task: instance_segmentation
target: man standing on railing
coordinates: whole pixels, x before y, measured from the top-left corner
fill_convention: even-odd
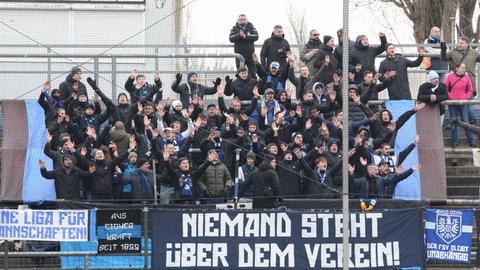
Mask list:
[[[395,44],[388,43],[387,46],[387,57],[381,63],[378,72],[382,74],[392,71],[396,72],[395,76],[391,78],[391,83],[388,87],[389,100],[408,100],[412,99],[410,90],[409,85],[408,74],[407,67],[416,67],[420,65],[423,59],[425,53],[423,48],[418,49],[419,55],[416,60],[412,61],[403,56],[396,54]],[[383,76],[379,78],[384,79]]]
[[[249,22],[245,14],[240,14],[237,19],[237,23],[233,26],[230,32],[229,39],[231,43],[234,43],[234,52],[242,55],[245,61],[245,65],[248,69],[251,78],[256,78],[255,64],[252,57],[252,53],[254,53],[254,42],[258,40],[259,36],[257,31],[253,25],[253,24]],[[240,61],[236,58],[236,65],[237,69],[241,68]]]
[[[443,122],[443,116],[445,112],[445,106],[440,103],[448,99],[448,93],[447,88],[445,84],[439,80],[439,75],[436,71],[432,70],[427,75],[427,81],[420,86],[418,91],[417,100],[421,101],[432,106],[439,104],[440,114],[442,117]]]

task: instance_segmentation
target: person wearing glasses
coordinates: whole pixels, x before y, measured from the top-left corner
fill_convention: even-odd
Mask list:
[[[318,30],[314,29],[313,28],[310,32],[310,36],[308,41],[303,48],[300,55],[300,58],[308,68],[310,74],[315,74],[317,70],[313,65],[316,54],[320,51],[320,46],[321,48],[322,43],[320,40],[320,34]]]

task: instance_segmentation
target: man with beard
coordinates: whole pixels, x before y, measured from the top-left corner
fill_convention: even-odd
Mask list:
[[[368,70],[375,72],[375,60],[376,56],[384,52],[386,48],[387,41],[386,37],[384,33],[380,32],[379,34],[381,45],[374,47],[370,46],[368,38],[364,35],[357,36],[353,51],[351,51],[350,58],[350,64],[356,67],[360,68],[360,72]]]
[[[197,182],[201,193],[202,193],[205,198],[228,198],[233,187],[233,184],[231,176],[227,167],[223,162],[219,160],[219,156],[215,149],[208,150],[207,156],[210,163],[209,165]]]
[[[260,79],[259,82],[259,92],[263,92],[270,88],[270,89],[274,90],[275,96],[277,98],[279,91],[284,90],[286,86],[286,81],[288,77],[289,65],[288,65],[284,68],[281,67],[279,62],[272,62],[269,66],[268,71],[259,63],[256,55],[254,53],[253,58],[256,64],[257,72]]]
[[[419,55],[416,60],[412,61],[403,56],[396,54],[395,45],[391,44],[387,44],[387,56],[381,63],[379,69],[379,73],[383,74],[390,71],[395,71],[395,76],[391,78],[391,83],[388,87],[389,100],[408,100],[412,99],[410,90],[409,86],[408,73],[408,67],[416,67],[420,65],[423,59],[425,53],[423,48],[418,49]]]
[[[263,67],[265,68],[269,67],[272,62],[279,62],[279,68],[283,70],[287,69],[286,65],[286,61],[287,53],[291,51],[289,43],[284,37],[283,27],[280,25],[275,25],[272,33],[271,37],[265,40],[262,47],[260,55],[260,61]]]
[[[107,159],[105,155],[107,150],[98,149],[95,151],[94,160],[94,169],[91,171],[93,175],[89,179],[89,185],[91,189],[92,200],[112,200],[112,190],[113,192],[112,181],[113,174],[115,171],[115,167],[125,160],[128,156],[130,152],[133,152],[136,147],[136,143],[133,136],[131,138],[128,149],[112,160]],[[78,161],[80,168],[88,168],[90,165],[89,161],[77,150],[74,154]]]
[[[71,155],[65,154],[62,158],[63,162],[61,166],[55,170],[49,171],[46,169],[44,160],[39,160],[39,164],[42,177],[49,179],[54,179],[55,183],[56,199],[74,200],[81,200],[81,178],[88,178],[94,171],[94,167],[90,166],[88,171],[83,171],[73,165],[73,159]]]
[[[194,96],[201,98],[203,101],[204,95],[213,95],[217,92],[217,88],[221,83],[221,79],[217,78],[213,83],[213,87],[208,87],[199,83],[198,80],[198,74],[195,72],[188,72],[187,77],[188,82],[180,84],[182,77],[181,73],[176,73],[176,80],[172,83],[171,89],[176,93],[180,94],[180,100],[182,104],[183,109],[187,109],[192,102]]]
[[[118,94],[117,101],[118,105],[113,104],[113,103],[99,88],[94,80],[89,77],[87,81],[95,92],[100,98],[110,111],[110,123],[115,123],[120,120],[124,125],[127,131],[130,131],[130,127],[132,116],[132,107],[129,103],[128,97],[126,93],[122,92],[123,93]],[[156,93],[151,91],[150,96],[152,97]]]
[[[322,44],[320,40],[320,35],[318,30],[314,29],[313,28],[310,32],[310,36],[308,41],[303,48],[300,55],[300,59],[305,63],[305,65],[312,74],[316,73],[318,69],[314,67],[313,63],[316,55],[319,51]]]
[[[234,43],[234,52],[242,55],[245,61],[245,65],[250,73],[250,78],[256,78],[255,64],[252,57],[252,53],[254,53],[254,42],[258,40],[259,35],[256,29],[253,24],[249,22],[245,14],[240,14],[237,19],[237,22],[232,28],[229,35],[229,39],[231,43]],[[236,59],[236,65],[237,69],[242,68],[238,59]]]
[[[77,66],[72,68],[69,75],[67,76],[65,81],[61,83],[59,87],[60,95],[60,100],[62,101],[67,99],[71,96],[74,91],[75,93],[76,91],[77,95],[83,94],[86,95],[87,93],[86,86],[80,81],[81,79],[81,71],[80,67],[77,67]]]
[[[326,85],[333,82],[333,76],[337,70],[338,62],[333,55],[333,50],[335,45],[333,37],[326,34],[323,38],[323,42],[324,42],[321,46],[320,50],[315,57],[314,62],[314,67],[318,69],[325,65],[325,70],[321,73],[319,77],[316,81],[319,81]]]
[[[427,104],[430,106],[439,106],[439,110],[443,121],[443,115],[445,112],[445,106],[440,103],[448,99],[448,92],[447,87],[444,82],[440,82],[438,73],[432,69],[427,75],[427,82],[423,83],[419,88],[418,92],[417,99],[418,100]]]

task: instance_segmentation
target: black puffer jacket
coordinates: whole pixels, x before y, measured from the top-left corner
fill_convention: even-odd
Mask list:
[[[380,37],[381,44],[375,47],[362,45],[361,38],[365,36],[361,35],[357,37],[355,45],[353,50],[350,55],[350,64],[354,66],[358,65],[362,65],[362,72],[367,70],[371,71],[375,74],[375,60],[376,56],[384,52],[386,48],[387,41],[386,36]]]
[[[226,84],[225,89],[225,95],[229,96],[234,95],[234,97],[238,97],[241,101],[249,101],[252,99],[253,95],[252,90],[254,86],[254,85],[258,84],[256,80],[252,78],[248,77],[247,78],[246,80],[242,80],[241,78],[237,76],[237,78],[230,83],[232,84]]]
[[[216,86],[208,87],[204,85],[200,84],[194,84],[190,82],[180,84],[180,83],[175,80],[172,85],[171,88],[174,92],[180,94],[180,101],[181,99],[183,109],[187,109],[190,104],[190,100],[192,96],[196,95],[202,98],[203,99],[205,94],[206,95],[211,95],[216,94],[217,90],[216,91]]]
[[[325,85],[329,83],[333,82],[333,75],[337,69],[338,67],[338,63],[334,56],[333,55],[333,49],[324,45],[322,45],[320,50],[317,54],[314,61],[314,67],[320,69],[324,64],[325,57],[328,55],[330,57],[330,61],[329,63],[321,74],[318,74],[321,76],[317,79]]]
[[[262,47],[260,55],[260,59],[261,63],[264,67],[269,68],[270,63],[275,62],[273,61],[279,62],[281,68],[284,71],[287,63],[286,58],[286,52],[291,51],[290,46],[288,40],[284,39],[284,35],[281,37],[277,37],[272,33],[271,37],[265,40]]]
[[[254,196],[280,196],[281,192],[279,179],[277,174],[269,162],[263,162],[259,165],[259,169],[253,176],[252,174],[253,184],[252,182]]]
[[[254,42],[258,40],[259,36],[257,31],[252,23],[248,22],[246,26],[242,30],[242,28],[238,23],[233,26],[230,32],[229,39],[231,43],[234,43],[234,52],[241,54],[252,54],[254,51]],[[240,37],[240,29],[246,34],[245,38]]]
[[[395,55],[394,58],[387,57],[381,63],[379,69],[379,73],[384,73],[388,71],[396,71],[396,76],[391,79],[391,84],[388,88],[389,100],[412,100],[409,84],[407,67],[416,67],[420,65],[423,59],[423,56],[419,56],[416,60],[412,61],[400,55]]]
[[[69,74],[66,78],[66,80],[61,83],[59,87],[60,95],[60,100],[65,100],[70,97],[73,91],[74,91],[73,86],[73,85],[76,81],[73,79],[71,74]],[[83,83],[79,81],[78,84],[77,95],[79,95],[83,94],[88,96],[86,87]]]
[[[129,153],[128,151],[124,151],[124,152],[110,162],[107,162],[103,160],[98,160],[94,162],[95,167],[95,171],[91,177],[89,185],[92,193],[92,199],[107,199],[105,198],[112,195],[112,179],[115,168],[118,165],[122,162],[128,157]],[[89,161],[77,151],[74,154],[78,161],[81,168],[86,169],[89,165]]]

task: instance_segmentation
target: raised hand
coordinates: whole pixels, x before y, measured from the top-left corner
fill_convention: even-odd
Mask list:
[[[131,72],[130,78],[132,79],[136,79],[136,78],[138,74],[138,73],[137,69],[133,69]]]
[[[401,164],[399,165],[395,168],[395,172],[397,175],[401,174],[404,170],[403,164],[402,166]]]
[[[165,161],[168,161],[170,156],[170,153],[166,150],[165,149],[162,153],[164,162]]]
[[[414,143],[417,144],[419,143],[420,137],[418,133],[415,137]]]
[[[259,63],[259,61],[258,57],[256,53],[252,53],[252,58],[254,62],[255,63]]]
[[[267,106],[263,106],[261,109],[261,115],[264,117],[266,117],[266,115],[268,112],[268,107]]]
[[[181,82],[182,78],[182,74],[181,73],[177,73],[176,76],[176,82],[177,84]]]
[[[414,164],[416,165],[412,165],[412,167],[411,167],[413,171],[417,171],[421,169],[421,165],[419,164]]]
[[[89,165],[89,173],[92,174],[96,171],[96,169],[95,165]]]
[[[143,120],[145,128],[146,127],[152,126],[151,125],[151,121],[147,115],[144,115]]]
[[[47,131],[46,135],[46,139],[47,143],[51,143],[53,138],[53,136]]]
[[[159,70],[155,70],[153,74],[154,76],[154,80],[159,80],[160,78],[160,74]]]
[[[142,106],[141,102],[137,102],[137,110],[139,114],[142,112],[143,112],[143,104]]]
[[[416,112],[424,108],[426,105],[425,103],[417,103],[415,107],[415,112]]]
[[[43,87],[42,92],[46,92],[50,90],[51,86],[51,85],[50,81],[47,81],[43,83]]]
[[[129,143],[129,152],[131,152],[136,148],[137,144],[135,138],[136,137],[132,135],[130,138]]]
[[[221,83],[221,78],[219,78],[217,77],[215,81],[213,81],[211,82],[215,85],[213,86],[219,86]]]
[[[349,162],[348,167],[348,171],[350,175],[353,175],[355,170],[355,166],[352,166]]]
[[[367,160],[362,156],[360,156],[359,160],[362,165],[365,166],[367,165]]]
[[[217,90],[217,94],[220,98],[221,97],[224,95],[224,87],[220,85],[217,85],[216,88]]]
[[[97,94],[93,94],[93,97],[92,98],[94,103],[100,102],[99,101],[99,96]]]
[[[305,123],[305,128],[306,130],[310,129],[313,125],[312,121],[310,120],[312,119],[308,119]]]
[[[38,160],[40,168],[45,168],[45,161],[41,159]]]
[[[252,92],[255,98],[256,96],[256,98],[260,97],[259,92],[258,85],[254,85],[252,89]]]

